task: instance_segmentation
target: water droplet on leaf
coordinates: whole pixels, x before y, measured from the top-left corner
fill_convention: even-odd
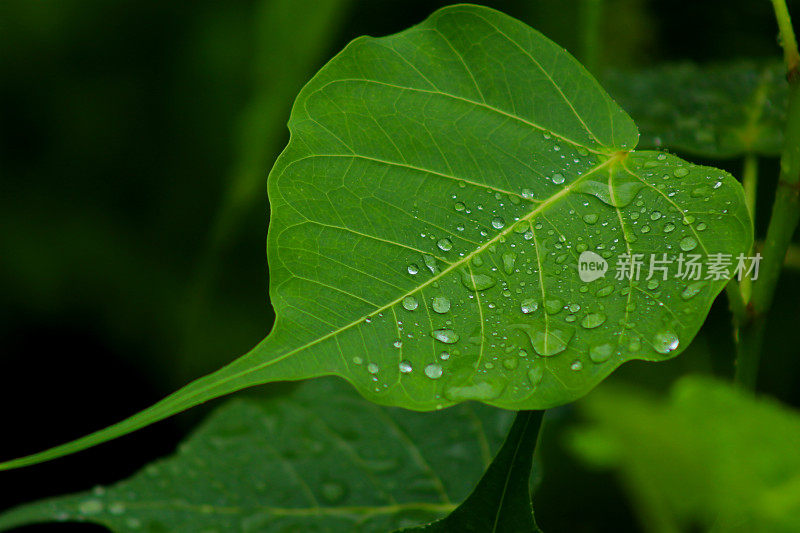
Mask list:
[[[443,296],[435,296],[432,301],[432,307],[434,311],[441,314],[446,313],[450,310],[451,306],[449,299]]]
[[[544,302],[544,306],[545,310],[548,314],[556,314],[560,312],[563,308],[563,301],[557,298],[552,298],[554,299],[549,299]]]
[[[589,350],[589,354],[590,360],[594,363],[599,364],[604,362],[608,360],[611,356],[613,352],[613,346],[609,343],[604,343],[592,346],[591,346]]]
[[[469,383],[461,385],[451,386],[445,390],[445,396],[452,401],[456,401],[475,400],[484,401],[493,399],[499,396],[503,390],[503,384],[486,380],[475,383]]]
[[[402,304],[403,308],[409,311],[412,311],[418,308],[418,302],[416,298],[412,296],[407,296],[402,300]]]
[[[587,329],[592,329],[598,327],[603,324],[606,320],[606,315],[602,313],[590,313],[585,316],[581,321],[581,326]]]
[[[459,338],[458,334],[454,330],[450,329],[438,329],[431,332],[431,336],[435,339],[443,343],[448,344],[453,344],[458,342]]]
[[[629,175],[624,170],[614,169],[614,173],[611,179],[611,186],[609,186],[609,181],[605,180],[590,178],[585,179],[577,183],[574,187],[576,191],[595,196],[603,202],[613,207],[625,207],[633,200],[644,185],[639,179]]]
[[[515,264],[517,254],[512,252],[507,252],[502,255],[504,272],[507,274],[512,274]]]
[[[678,167],[673,172],[674,176],[679,177],[683,177],[687,175],[688,175],[689,171],[687,168],[683,167]]]
[[[443,372],[442,366],[436,363],[432,363],[425,366],[424,372],[427,377],[431,379],[438,379],[442,376]]]
[[[423,256],[423,260],[426,266],[432,274],[437,274],[440,272],[435,258],[431,255],[425,254]]]
[[[544,369],[543,365],[537,365],[529,370],[527,374],[530,382],[533,387],[538,386],[541,382],[543,378],[544,374]]]
[[[527,314],[535,312],[538,308],[538,302],[533,299],[526,299],[521,302],[521,309],[522,313]]]
[[[679,243],[681,250],[686,251],[690,251],[696,248],[698,244],[695,238],[691,236],[685,236]]]
[[[126,512],[126,507],[124,503],[120,502],[114,502],[110,504],[108,509],[110,514],[115,515],[120,515]]]
[[[528,336],[531,342],[533,348],[541,357],[549,357],[555,355],[564,351],[574,334],[574,330],[555,327],[544,327],[525,324],[523,325],[513,325],[512,327],[524,331]]]
[[[93,515],[102,512],[104,507],[102,502],[99,500],[93,499],[84,501],[79,504],[79,513],[86,515]]]
[[[689,285],[683,290],[681,294],[681,299],[688,300],[692,298],[702,291],[707,284],[705,281],[697,281]]]
[[[492,287],[496,284],[496,280],[490,276],[485,274],[475,274],[465,269],[461,271],[461,280],[463,285],[467,288],[474,291],[480,291],[488,289]]]
[[[673,331],[663,331],[655,335],[653,342],[654,349],[659,353],[666,354],[678,348],[679,344],[679,338]]]
[[[599,297],[605,297],[610,295],[614,290],[614,286],[612,285],[606,285],[598,289],[598,290],[595,294]]]

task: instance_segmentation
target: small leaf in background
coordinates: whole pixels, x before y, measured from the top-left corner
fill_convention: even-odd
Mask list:
[[[735,531],[800,532],[800,415],[768,398],[757,399],[725,383],[698,377],[686,377],[676,384],[668,401],[635,390],[603,387],[578,405],[589,422],[574,433],[571,443],[577,455],[590,464],[616,470],[631,493],[646,531],[687,531],[692,524],[702,530],[725,532]]]
[[[419,413],[377,406],[365,401],[341,380],[327,379],[306,383],[287,396],[271,399],[235,399],[217,409],[203,425],[181,445],[176,455],[149,465],[128,480],[106,488],[30,504],[0,515],[0,530],[45,521],[86,521],[104,525],[116,532],[163,531],[195,533],[200,531],[317,532],[387,531],[433,520],[453,510],[470,492],[485,469],[511,423],[512,413],[476,404],[466,404],[441,413]]]
[[[520,411],[517,416],[502,447],[472,493],[461,505],[445,518],[429,525],[403,530],[403,533],[530,533],[540,531],[535,522],[530,493],[530,479],[534,454],[544,411]]]
[[[702,66],[688,63],[668,64],[645,69],[609,71],[603,78],[603,84],[611,95],[635,120],[641,133],[640,146],[650,148],[669,148],[709,158],[730,158],[752,153],[768,156],[779,156],[783,145],[783,128],[787,103],[788,85],[785,81],[785,69],[780,62],[761,63],[740,62],[736,63]]]

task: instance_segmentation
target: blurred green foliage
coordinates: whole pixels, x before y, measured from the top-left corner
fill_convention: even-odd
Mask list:
[[[408,27],[448,1],[357,0],[293,9],[278,1],[74,0],[4,0],[0,7],[0,344],[4,371],[0,376],[0,399],[6,407],[7,435],[0,446],[3,457],[21,455],[114,421],[251,347],[271,326],[264,244],[267,224],[266,173],[287,137],[285,125],[294,95],[307,78],[346,42],[360,34],[382,35]],[[597,69],[650,67],[664,61],[718,62],[779,57],[769,2],[605,0]],[[541,475],[546,479],[537,492],[537,519],[546,531],[639,531],[628,500],[612,476],[583,468],[562,446],[576,416],[572,406],[553,411],[542,439]],[[109,455],[70,459],[4,476],[0,487],[16,487],[2,506],[118,480],[174,446],[180,431],[151,430],[109,446]],[[718,301],[698,339],[676,360],[657,365],[630,363],[613,376],[608,387],[623,383],[661,394],[677,377],[690,372],[730,376],[733,354],[726,303]],[[800,314],[800,275],[786,272],[770,320],[761,387],[795,408],[800,402],[798,383],[800,349],[792,337]],[[581,0],[510,0],[484,2],[528,23],[575,54],[580,52]],[[762,158],[758,210],[768,212],[777,173],[777,160]],[[739,161],[721,162],[707,154],[707,162],[739,173]]]
[[[569,442],[577,455],[595,467],[616,469],[636,506],[644,530],[655,532],[687,531],[697,527],[701,531],[738,532],[795,532],[800,530],[800,456],[796,453],[800,442],[800,414],[769,399],[758,400],[726,383],[705,378],[686,377],[675,384],[667,401],[640,391],[606,386],[579,404],[588,422],[573,433]]]
[[[666,147],[709,158],[724,159],[752,154],[779,157],[783,146],[783,126],[785,122],[788,90],[782,63],[775,61],[765,64],[738,62],[701,66],[691,63],[667,64],[645,69],[607,71],[602,81],[605,88],[636,121],[640,131],[639,147],[658,148]]]

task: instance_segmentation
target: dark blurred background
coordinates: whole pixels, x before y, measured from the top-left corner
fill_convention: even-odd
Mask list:
[[[348,41],[361,34],[381,35],[401,30],[450,2],[382,0],[193,0],[1,0],[0,5],[0,366],[0,458],[5,459],[39,450],[109,424],[154,402],[180,385],[242,354],[268,333],[274,316],[267,295],[268,277],[264,248],[268,219],[265,176],[288,137],[285,125],[294,96],[315,70]],[[774,58],[780,55],[771,7],[768,0],[680,1],[608,0],[603,3],[602,43],[597,68],[647,66],[670,60],[713,62],[742,58]],[[116,481],[169,451],[203,414],[203,407],[102,447],[48,464],[0,475],[0,507]],[[561,450],[557,435],[544,452],[544,487],[537,496],[537,519],[547,531],[635,531],[624,497],[612,478],[585,471]],[[721,297],[693,349],[672,362],[658,365],[631,362],[613,377],[660,389],[687,371],[729,373],[732,356],[726,302]],[[580,57],[580,0],[511,0],[484,3],[524,20]],[[798,348],[771,333],[760,386],[798,406]],[[782,289],[771,326],[777,332],[797,325],[800,304]],[[761,212],[769,210],[778,162],[762,160]],[[572,411],[568,407],[556,414],[550,433],[569,421]],[[800,292],[800,275],[785,274],[783,284]],[[41,530],[92,530],[87,526],[50,526]],[[737,174],[741,163],[711,161]],[[708,347],[713,356],[692,355]]]

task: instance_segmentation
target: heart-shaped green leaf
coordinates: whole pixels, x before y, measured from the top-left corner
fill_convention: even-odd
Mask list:
[[[43,454],[0,465],[6,469],[61,455],[130,431],[222,394],[265,382],[328,375],[343,376],[371,401],[419,410],[437,409],[471,399],[510,409],[541,409],[569,402],[585,393],[629,359],[660,360],[676,356],[694,337],[725,280],[696,281],[615,279],[614,265],[623,254],[666,254],[673,261],[680,252],[738,255],[750,249],[752,228],[740,185],[727,173],[655,152],[632,152],[638,137],[635,125],[579,63],[560,47],[517,20],[485,7],[462,5],[442,9],[417,26],[390,37],[356,39],[324,67],[299,94],[290,119],[291,140],[268,177],[272,213],[268,241],[271,297],[278,318],[271,334],[250,353],[216,373],[196,381],[145,412],[111,428]],[[578,263],[583,253],[587,268],[611,264],[581,280]]]
[[[740,187],[730,175],[653,152],[628,152],[637,142],[636,126],[574,59],[553,43],[516,20],[486,8],[461,5],[439,11],[421,25],[389,38],[356,40],[326,66],[300,93],[291,118],[292,140],[270,175],[273,211],[268,248],[277,321],[261,365],[290,368],[300,377],[312,369],[343,375],[373,401],[427,410],[474,398],[507,408],[545,408],[580,397],[624,360],[635,358],[656,360],[674,356],[693,337],[725,280],[700,284],[693,298],[680,298],[685,283],[673,280],[640,284],[609,275],[585,284],[578,275],[578,256],[587,250],[613,263],[620,254],[737,253],[747,251],[751,229]]]

